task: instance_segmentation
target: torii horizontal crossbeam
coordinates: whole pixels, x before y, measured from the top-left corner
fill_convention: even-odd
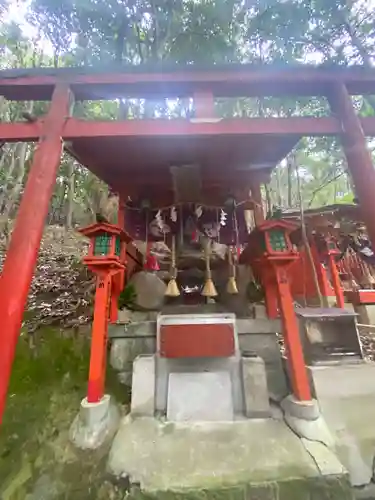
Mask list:
[[[116,66],[93,69],[84,67],[70,68],[25,68],[0,71],[0,94],[11,100],[50,100],[54,86],[62,82],[68,83],[77,100],[105,99],[125,97],[155,98],[192,96],[196,91],[209,90],[215,97],[276,96],[288,95],[303,96],[323,96],[329,93],[333,84],[339,82],[346,86],[350,94],[373,94],[375,90],[375,68],[355,67],[296,65],[290,66],[270,65],[234,64],[205,66],[193,65],[163,65],[151,67],[146,65],[122,67]]]
[[[176,120],[138,120],[116,121],[89,121],[72,118],[67,119],[63,127],[62,138],[66,140],[82,139],[87,138],[132,136],[143,137],[206,136],[235,135],[278,135],[276,134],[299,136],[325,136],[340,135],[342,131],[339,121],[332,117],[294,117],[290,118],[258,118],[224,119],[201,121],[174,119]],[[42,120],[34,123],[0,123],[0,142],[15,142],[22,141],[31,142],[39,140],[42,127]],[[375,117],[361,118],[362,127],[366,136],[375,136]]]

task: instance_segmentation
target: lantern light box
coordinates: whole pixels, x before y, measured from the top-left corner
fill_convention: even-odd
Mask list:
[[[122,267],[126,257],[126,245],[131,239],[129,235],[118,226],[111,224],[102,222],[100,223],[96,223],[79,230],[79,232],[90,239],[89,250],[88,254],[84,259],[84,263],[90,268],[103,266],[108,267]]]
[[[295,252],[289,236],[291,232],[295,230],[298,226],[295,224],[287,221],[279,220],[268,220],[253,230],[249,236],[248,247],[252,259],[260,258],[267,256],[268,259],[277,258],[283,259],[291,256],[295,256]]]

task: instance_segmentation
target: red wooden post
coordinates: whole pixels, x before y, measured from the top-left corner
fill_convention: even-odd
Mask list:
[[[123,280],[125,266],[116,250],[116,238],[123,246],[127,236],[118,226],[107,223],[96,223],[79,230],[82,234],[90,238],[93,249],[97,246],[97,253],[93,252],[82,260],[97,276],[93,325],[92,327],[91,350],[87,399],[89,403],[98,403],[104,395],[106,364],[106,349],[108,333],[108,321],[117,321],[117,304],[120,291],[120,284]]]
[[[276,286],[272,283],[268,282],[266,286],[265,288],[264,286],[265,292],[265,298],[266,310],[267,316],[271,319],[276,319],[279,317],[278,304],[277,291]]]
[[[104,391],[106,364],[107,327],[108,326],[109,302],[112,278],[110,272],[105,276],[98,276],[96,289],[94,315],[92,330],[91,350],[87,399],[89,403],[96,403],[100,401],[104,395]]]
[[[310,241],[310,246],[317,275],[319,287],[323,297],[327,297],[332,296],[332,288],[329,281],[326,268],[322,265],[315,241]],[[310,266],[310,262],[307,262],[307,265]]]
[[[112,275],[112,282],[110,300],[110,312],[109,317],[111,323],[116,323],[118,319],[118,302],[120,295],[123,290],[125,281],[125,269],[120,269],[117,273]],[[123,260],[124,265],[127,264]]]
[[[290,288],[288,271],[292,265],[299,257],[293,248],[289,234],[298,227],[290,222],[279,220],[269,220],[260,225],[249,235],[248,246],[248,254],[254,265],[258,264],[267,269],[269,280],[276,289],[279,308],[283,326],[283,333],[293,393],[296,399],[303,401],[308,401],[312,399],[304,358],[303,349],[299,333],[299,329]]]
[[[15,225],[0,281],[0,316],[1,320],[0,339],[0,424],[1,424],[15,351],[30,285],[32,279],[49,204],[54,186],[62,152],[62,135],[64,124],[68,117],[70,100],[69,88],[64,84],[56,87],[52,97],[52,101],[48,112],[41,126],[41,136],[34,157]]]
[[[375,248],[375,171],[362,127],[361,122],[354,109],[351,98],[344,84],[339,82],[328,97],[332,111],[337,115],[341,122],[343,130],[342,142],[348,165],[355,187],[356,194],[359,200],[361,212],[373,247]]]
[[[119,295],[118,288],[119,288],[116,282],[117,279],[121,279],[119,276],[115,275],[112,279],[111,284],[110,305],[109,315],[109,319],[111,323],[116,323],[118,319],[118,301]]]
[[[298,322],[295,314],[293,300],[291,295],[288,277],[286,270],[276,265],[274,268],[276,275],[279,304],[283,326],[284,338],[287,356],[288,357],[293,394],[299,401],[308,401],[312,399],[304,358],[299,332]]]
[[[333,255],[329,253],[328,258],[328,262],[331,275],[332,283],[336,298],[336,305],[340,308],[344,308],[344,295],[339,275],[336,263]]]

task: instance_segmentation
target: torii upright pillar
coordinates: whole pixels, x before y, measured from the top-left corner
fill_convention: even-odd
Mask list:
[[[68,85],[62,84],[55,87],[49,111],[41,123],[41,133],[39,142],[35,152],[33,161],[20,207],[0,280],[0,316],[1,320],[0,333],[0,425],[4,410],[11,371],[29,289],[37,259],[45,221],[59,166],[62,152],[62,134],[64,125],[69,115],[70,103],[70,93]]]
[[[371,156],[360,120],[356,113],[350,96],[344,83],[338,83],[328,97],[332,111],[337,116],[341,123],[343,131],[342,138],[343,148],[346,156],[348,167],[354,183],[356,194],[359,200],[361,213],[367,229],[373,248],[375,248],[375,170],[373,165]]]

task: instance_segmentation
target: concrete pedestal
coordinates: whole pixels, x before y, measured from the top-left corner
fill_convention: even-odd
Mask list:
[[[281,406],[284,412],[284,418],[286,422],[295,433],[303,440],[321,443],[329,449],[334,450],[334,439],[328,428],[326,423],[320,412],[317,400],[303,401],[296,400],[294,396],[290,395],[281,402]]]
[[[264,360],[258,356],[252,356],[246,355],[242,357],[242,372],[244,393],[245,409],[245,415],[250,418],[259,418],[270,417],[271,413],[268,392],[266,370]]]
[[[138,356],[133,363],[132,397],[131,404],[131,412],[133,415],[154,416],[155,410],[155,389],[156,379],[155,356]]]
[[[359,316],[359,323],[370,325],[375,325],[375,304],[362,304],[360,305],[356,305],[355,307],[355,311]]]
[[[167,413],[167,420],[172,422],[233,421],[234,417],[231,380],[229,372],[219,371],[217,372],[175,373],[169,374]]]
[[[89,403],[85,397],[82,401],[79,413],[73,422],[70,431],[70,440],[78,447],[82,449],[95,449],[99,447],[106,441],[112,439],[118,428],[120,418],[120,414],[118,409],[111,399],[109,395],[105,395],[99,403]]]
[[[312,421],[317,419],[320,415],[319,407],[316,400],[306,401],[300,401],[296,399],[293,395],[289,395],[282,401],[281,405],[285,413],[297,418],[304,420]]]
[[[322,366],[309,368],[314,386],[314,390],[322,413],[333,436],[338,457],[349,471],[352,486],[363,486],[370,483],[373,472],[375,449],[375,363],[362,362],[350,365]]]
[[[244,500],[352,500],[349,487],[341,488],[340,484],[346,485],[346,472],[335,456],[320,443],[309,443],[309,450],[281,419],[250,419],[236,422],[194,423],[164,423],[152,418],[135,418],[125,417],[112,445],[108,466],[109,471],[116,476],[127,474],[131,482],[138,483],[145,498],[166,499],[180,499],[184,497],[212,499],[222,498]],[[233,496],[227,488],[242,488],[246,485],[247,495]],[[334,477],[334,488],[328,486]]]

